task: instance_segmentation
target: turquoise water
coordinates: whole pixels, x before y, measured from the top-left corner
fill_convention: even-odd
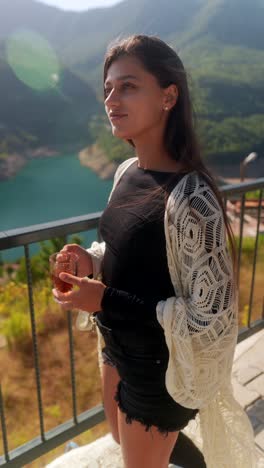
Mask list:
[[[80,164],[77,154],[70,154],[57,157],[33,160],[12,179],[0,183],[0,231],[22,227],[26,227],[32,225],[100,211],[104,209],[112,186],[112,181],[101,180],[95,173]],[[22,253],[23,249],[11,249],[2,252],[2,257],[7,260],[13,260]],[[83,236],[89,243],[89,238],[94,237],[94,232],[89,235]],[[37,251],[37,246],[34,246],[32,252]]]

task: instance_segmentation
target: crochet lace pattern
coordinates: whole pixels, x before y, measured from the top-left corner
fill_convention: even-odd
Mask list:
[[[183,406],[190,408],[199,408],[199,412],[183,431],[189,436],[203,453],[208,468],[255,468],[256,464],[253,428],[245,411],[234,398],[231,380],[232,366],[238,331],[238,296],[234,283],[234,278],[231,258],[227,247],[226,232],[222,210],[214,193],[205,179],[195,171],[186,174],[176,185],[167,201],[164,219],[168,267],[176,295],[158,303],[156,310],[158,320],[163,329],[169,353],[169,359],[165,381],[167,390],[174,400]],[[104,243],[94,242],[88,250],[92,255],[94,275],[100,274],[105,247]],[[130,158],[122,163],[117,169],[111,194],[124,172],[137,158]],[[102,365],[100,333],[97,329],[99,366],[101,371]]]

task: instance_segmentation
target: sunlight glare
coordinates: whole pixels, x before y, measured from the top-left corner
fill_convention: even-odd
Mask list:
[[[19,30],[9,36],[6,42],[6,53],[8,63],[19,80],[21,81],[29,87],[39,91],[43,91],[56,87],[59,81],[60,73],[60,68],[59,61],[55,52],[49,42],[43,37],[34,31],[23,29],[24,30]]]

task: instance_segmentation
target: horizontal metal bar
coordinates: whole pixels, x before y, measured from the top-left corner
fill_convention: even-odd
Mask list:
[[[66,234],[71,234],[97,228],[102,212],[97,212],[91,214],[54,221],[52,222],[34,225],[27,227],[4,231],[0,231],[0,250],[12,248],[40,241],[62,236]]]
[[[222,192],[225,196],[237,194],[240,194],[253,191],[264,188],[264,178],[257,178],[255,182],[245,182],[237,184],[230,184],[219,187],[220,192]]]
[[[8,249],[52,238],[62,236],[66,234],[72,234],[97,228],[102,212],[97,212],[91,214],[54,221],[11,230],[4,231],[0,231],[0,250]],[[237,195],[259,189],[264,188],[264,178],[259,178],[254,182],[245,182],[238,184],[230,184],[219,187],[220,192],[222,192],[225,197],[236,194]]]
[[[103,406],[100,404],[93,408],[78,415],[78,424],[75,424],[72,419],[45,433],[46,440],[43,442],[40,436],[27,443],[9,452],[10,459],[7,463],[4,457],[0,457],[0,466],[4,465],[5,467],[12,468],[20,468],[26,464],[31,462],[65,442],[91,428],[105,420],[105,415]]]
[[[263,329],[264,327],[264,319],[259,319],[255,321],[254,321],[249,328],[245,327],[244,327],[239,330],[237,343],[239,343],[245,339],[249,337],[255,333]]]

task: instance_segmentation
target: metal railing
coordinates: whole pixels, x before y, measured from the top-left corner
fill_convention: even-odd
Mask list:
[[[71,312],[67,312],[67,319],[70,353],[71,384],[72,402],[72,418],[63,424],[45,433],[44,421],[38,346],[33,295],[31,265],[29,251],[29,245],[33,243],[51,239],[57,237],[64,237],[66,243],[67,235],[97,229],[97,237],[99,241],[98,226],[101,212],[28,227],[4,232],[0,232],[0,250],[23,246],[26,264],[29,310],[31,323],[34,361],[39,419],[39,437],[11,451],[8,448],[8,437],[5,420],[5,407],[0,384],[0,418],[1,422],[4,453],[0,458],[0,467],[20,467],[32,461],[70,439],[101,422],[105,419],[103,405],[101,404],[81,414],[77,414],[73,335],[72,330],[72,317]],[[238,342],[264,327],[263,308],[261,313],[262,317],[253,323],[251,322],[256,267],[262,210],[262,201],[264,185],[264,177],[254,182],[225,186],[220,188],[226,205],[228,201],[241,200],[238,257],[238,266],[240,270],[244,221],[244,217],[246,209],[246,193],[251,191],[260,190],[259,195],[256,218],[257,224],[255,240],[253,266],[250,293],[248,321],[247,326],[239,331]]]
[[[249,182],[232,185],[227,185],[221,188],[221,192],[225,201],[225,205],[227,206],[227,201],[232,200],[233,202],[240,201],[240,218],[239,235],[238,258],[238,277],[239,279],[240,272],[242,248],[243,235],[246,206],[246,193],[259,191],[259,195],[256,207],[256,229],[254,250],[253,257],[252,273],[251,282],[249,304],[249,309],[247,323],[247,327],[241,328],[238,337],[238,343],[264,327],[264,297],[263,295],[261,318],[253,323],[251,321],[254,289],[255,283],[256,268],[260,230],[260,225],[263,205],[263,200],[264,178],[260,178],[253,182]],[[262,233],[264,236],[264,231]]]

